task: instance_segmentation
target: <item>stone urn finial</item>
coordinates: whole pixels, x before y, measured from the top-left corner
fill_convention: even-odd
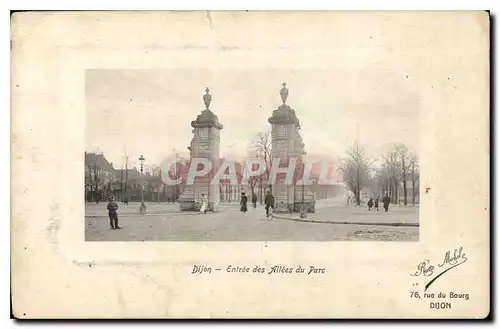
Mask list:
[[[288,88],[286,88],[286,82],[283,82],[282,85],[282,89],[281,87],[280,93],[283,103],[284,104],[285,104],[289,93]]]
[[[206,108],[206,110],[209,110],[209,107],[211,103],[212,97],[209,93],[209,89],[208,86],[205,90],[205,94],[203,96],[203,100],[205,104]]]

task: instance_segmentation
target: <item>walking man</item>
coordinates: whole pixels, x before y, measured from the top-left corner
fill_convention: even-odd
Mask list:
[[[109,197],[109,202],[107,206],[108,214],[110,219],[110,223],[111,229],[119,229],[122,228],[118,226],[118,214],[117,216],[118,205],[115,201],[113,196]]]
[[[257,198],[256,194],[254,193],[253,192],[252,198],[252,202],[253,208],[256,208]]]
[[[370,198],[367,204],[368,206],[368,210],[371,211],[371,209],[373,206],[373,200],[374,199]]]
[[[378,212],[379,210],[379,197],[377,196],[375,200],[374,207]]]
[[[390,199],[388,195],[386,194],[382,200],[385,211],[386,212],[388,212],[389,205],[390,203]]]
[[[240,210],[244,213],[246,213],[248,209],[247,208],[247,203],[248,199],[244,191],[243,193],[242,191],[241,195],[241,199],[240,203],[241,207]]]
[[[275,200],[270,190],[268,190],[265,197],[265,201],[266,217],[269,217],[269,210],[271,207],[273,212],[274,210],[274,204]]]

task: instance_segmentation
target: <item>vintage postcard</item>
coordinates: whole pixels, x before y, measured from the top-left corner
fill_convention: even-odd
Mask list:
[[[16,318],[360,318],[485,318],[490,314],[489,76],[490,22],[488,12],[292,12],[157,11],[153,12],[25,12],[12,15],[12,302]]]

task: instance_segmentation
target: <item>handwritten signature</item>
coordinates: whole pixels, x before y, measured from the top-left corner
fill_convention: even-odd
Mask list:
[[[447,251],[444,256],[442,263],[438,264],[437,267],[443,269],[439,274],[432,278],[432,280],[427,283],[424,291],[428,289],[437,279],[447,272],[453,268],[458,266],[466,262],[467,260],[463,247],[458,248],[460,249],[455,249],[452,251]],[[417,270],[413,273],[409,275],[414,276],[432,277],[434,273],[438,270],[431,262],[429,259],[426,259],[417,265]]]

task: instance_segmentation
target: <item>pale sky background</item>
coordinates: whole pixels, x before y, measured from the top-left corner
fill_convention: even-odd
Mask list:
[[[401,72],[377,69],[374,65],[357,70],[329,69],[302,69],[298,70],[274,69],[228,69],[212,71],[208,69],[88,70],[86,74],[86,151],[101,151],[118,169],[122,165],[125,152],[130,156],[129,165],[137,165],[140,154],[144,154],[148,165],[158,165],[176,149],[181,154],[188,156],[187,148],[192,137],[190,122],[205,108],[202,99],[205,87],[209,86],[212,97],[211,110],[217,115],[224,128],[221,133],[220,157],[237,159],[246,155],[251,141],[257,133],[271,129],[267,119],[281,103],[279,92],[282,82],[286,80],[289,91],[288,103],[296,112],[302,127],[301,132],[309,155],[313,158],[317,156],[339,157],[358,139],[369,157],[378,157],[395,143],[404,143],[412,150],[418,152],[419,100],[418,91],[412,88],[411,78]]]

